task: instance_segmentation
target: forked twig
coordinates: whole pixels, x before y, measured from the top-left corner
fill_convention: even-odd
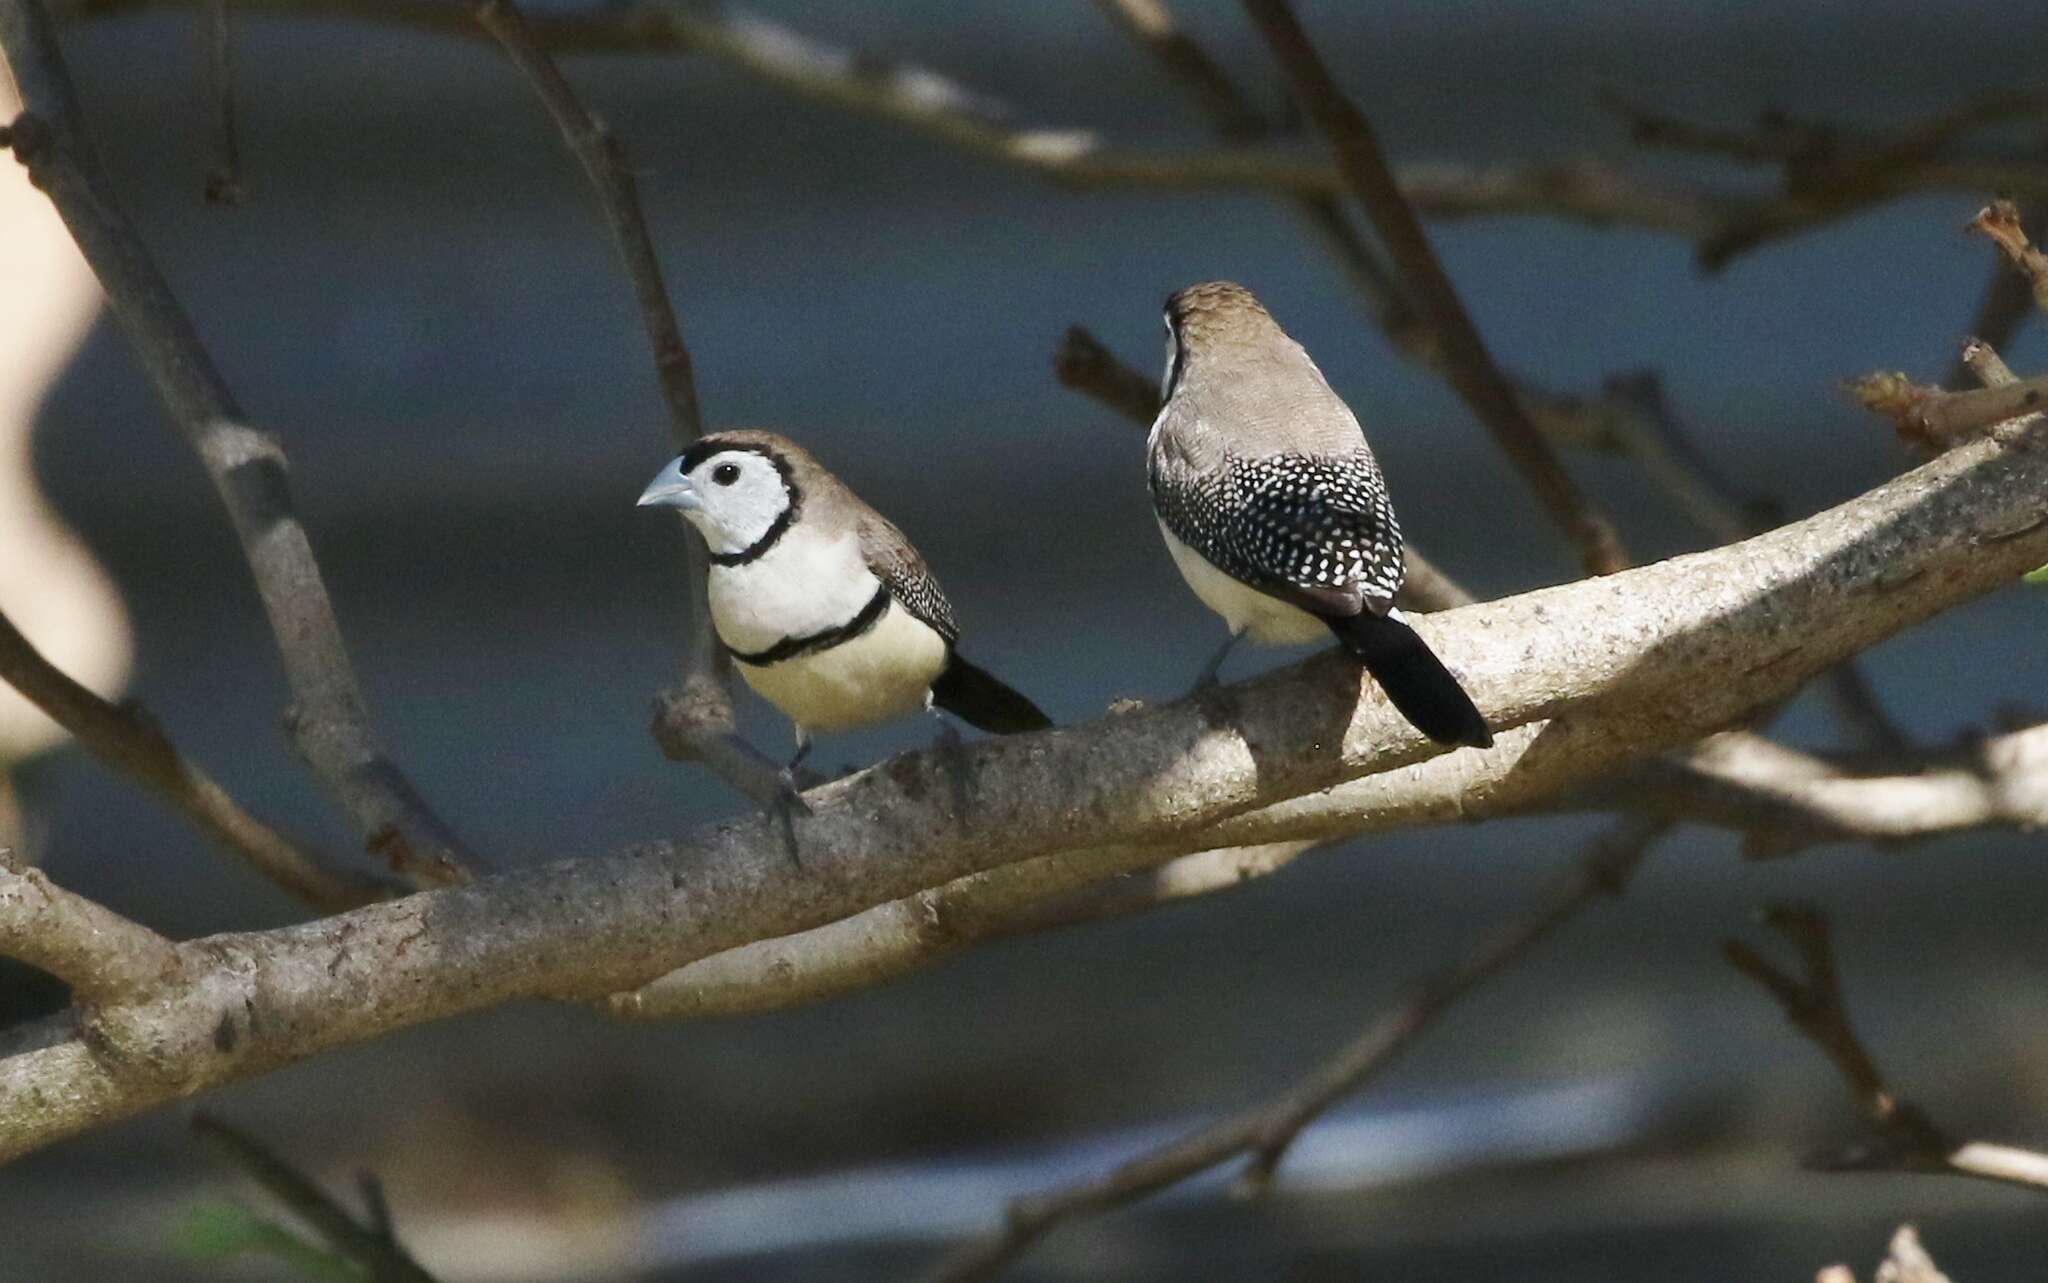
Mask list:
[[[1790,942],[1800,961],[1799,975],[1782,969],[1740,940],[1723,942],[1726,961],[1765,989],[1777,1002],[1793,1027],[1826,1055],[1845,1084],[1864,1122],[1865,1135],[1858,1143],[1809,1157],[1808,1166],[1823,1171],[1907,1171],[1949,1173],[2048,1191],[2048,1155],[1983,1142],[1955,1143],[1917,1106],[1894,1095],[1851,1023],[1840,983],[1826,916],[1811,905],[1777,904],[1764,910],[1762,922]]]

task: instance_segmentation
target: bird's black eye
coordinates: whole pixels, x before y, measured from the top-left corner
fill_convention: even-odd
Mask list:
[[[728,462],[719,465],[713,470],[712,479],[718,484],[724,486],[730,486],[740,477],[740,467],[736,464]]]

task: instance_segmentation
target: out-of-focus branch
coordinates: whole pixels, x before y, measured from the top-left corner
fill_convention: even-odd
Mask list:
[[[1792,120],[1767,112],[1753,131],[1703,126],[1609,97],[1606,104],[1627,122],[1637,144],[1703,153],[1746,164],[1781,166],[1780,192],[1721,219],[1718,227],[1698,241],[1700,261],[1709,271],[1771,239],[1837,219],[1910,191],[1940,189],[2036,193],[2048,186],[2048,166],[2018,157],[1951,157],[1951,144],[1984,127],[2048,112],[2048,95],[2032,92],[1990,93],[1884,135]]]
[[[211,204],[238,205],[246,196],[243,184],[232,57],[232,36],[227,0],[204,0],[204,36],[207,88],[215,109],[215,164],[205,180],[205,198]]]
[[[90,900],[56,886],[43,871],[20,861],[9,848],[0,847],[0,955],[25,962],[61,979],[71,988],[76,1004],[89,1008],[144,1001],[182,977],[185,968],[174,944],[157,933]]]
[[[1873,1276],[1873,1283],[1951,1283],[1949,1277],[1940,1270],[1922,1245],[1916,1230],[1912,1225],[1903,1225],[1896,1231],[1889,1243],[1887,1257],[1877,1268]],[[1817,1273],[1815,1283],[1857,1283],[1853,1270],[1844,1263],[1825,1267]]]
[[[2048,255],[2033,244],[2024,227],[2018,207],[2013,201],[2003,199],[1994,202],[1979,212],[1969,225],[1970,229],[1992,240],[2029,285],[2036,304],[2043,310],[2048,310]]]
[[[1990,827],[2030,831],[2048,825],[2048,726],[2032,726],[1959,747],[1829,758],[1792,749],[1755,735],[1736,733],[1713,737],[1687,756],[1681,767],[1650,766],[1588,790],[1573,803],[1591,807],[1629,806],[1744,834],[1746,854],[1763,859],[1791,855],[1821,844],[1854,841],[1893,845]]]
[[[1163,0],[1097,0],[1107,15],[1149,52],[1162,70],[1196,104],[1222,143],[1241,146],[1267,139],[1273,132],[1260,110],[1240,91],[1223,67],[1177,24]],[[1398,350],[1423,357],[1431,345],[1414,309],[1375,250],[1351,223],[1335,192],[1293,192],[1284,193],[1285,202],[1314,239],[1324,246],[1367,301],[1379,325]]]
[[[532,27],[510,0],[485,0],[475,9],[478,22],[493,35],[528,78],[596,192],[615,245],[633,285],[670,415],[672,442],[679,453],[703,435],[703,426],[691,361],[646,225],[634,178],[619,139],[584,107],[574,90],[539,43]],[[652,732],[667,757],[700,763],[764,806],[781,794],[781,777],[775,765],[735,733],[726,652],[713,629],[706,594],[706,551],[694,532],[684,535],[692,623],[680,687],[657,696]]]
[[[1839,981],[1827,919],[1815,908],[1799,905],[1776,905],[1763,914],[1763,923],[1786,938],[1799,955],[1801,975],[1785,972],[1742,941],[1730,940],[1722,946],[1728,962],[1766,990],[1778,1003],[1794,1028],[1823,1052],[1841,1076],[1864,1120],[1865,1136],[1856,1145],[1809,1158],[1809,1167],[1829,1171],[1912,1171],[1956,1174],[2048,1191],[2048,1155],[1978,1142],[1959,1145],[1947,1137],[1920,1108],[1894,1095],[1850,1022]]]
[[[417,1263],[395,1237],[380,1187],[372,1180],[365,1180],[366,1208],[361,1220],[322,1190],[309,1177],[248,1134],[209,1114],[199,1113],[193,1119],[192,1130],[199,1142],[239,1167],[323,1239],[336,1254],[360,1268],[369,1283],[436,1283],[435,1278]]]
[[[248,862],[257,871],[309,905],[331,912],[382,898],[388,889],[369,877],[339,871],[317,855],[283,836],[241,807],[208,773],[182,756],[154,720],[137,703],[112,704],[58,670],[46,660],[4,615],[0,615],[0,677],[55,721],[101,762],[147,786],[185,815],[203,832]]]
[[[1628,820],[1597,841],[1592,852],[1542,896],[1534,909],[1504,928],[1459,964],[1417,983],[1411,996],[1367,1026],[1355,1039],[1286,1090],[1261,1103],[1095,1177],[1013,1202],[1006,1210],[1001,1229],[960,1249],[927,1276],[928,1283],[966,1283],[991,1277],[1059,1224],[1122,1207],[1241,1156],[1247,1160],[1237,1188],[1244,1195],[1263,1192],[1295,1137],[1320,1114],[1389,1065],[1454,1003],[1510,966],[1593,903],[1620,892],[1666,825],[1661,821]]]
[[[49,195],[108,295],[110,306],[171,416],[204,463],[240,537],[296,700],[287,720],[295,746],[355,819],[370,848],[419,885],[445,884],[466,878],[476,859],[415,790],[376,737],[312,549],[292,503],[282,448],[274,437],[247,425],[240,408],[121,206],[85,133],[84,119],[42,0],[7,0],[0,4],[0,42],[26,108],[11,130],[11,147],[36,185]]]
[[[1344,190],[1336,170],[1325,162],[1283,151],[1241,146],[1183,154],[1119,151],[1090,130],[1013,124],[997,103],[931,69],[866,52],[838,48],[768,19],[728,7],[704,7],[681,0],[628,3],[531,17],[538,45],[556,54],[704,54],[783,93],[892,123],[950,146],[1075,187],[1125,186],[1162,190],[1253,189],[1332,196]],[[1597,226],[1632,225],[1686,237],[1700,246],[1703,264],[1712,269],[1764,241],[1818,226],[1854,212],[1858,205],[1673,186],[1590,157],[1522,165],[1422,165],[1403,172],[1403,188],[1427,217],[1538,215],[1572,219]],[[1865,204],[1916,190],[2048,194],[2048,166],[2015,158],[1922,160],[1868,193]],[[234,0],[243,13],[344,18],[460,37],[481,34],[460,6],[435,0]],[[55,9],[67,19],[88,20],[159,7],[186,8],[201,0],[60,0]],[[1345,269],[1364,284],[1371,265],[1352,255]]]
[[[1280,66],[1295,98],[1328,139],[1347,184],[1384,242],[1414,302],[1441,346],[1447,379],[1490,432],[1553,520],[1566,532],[1588,572],[1606,575],[1627,566],[1629,560],[1613,524],[1570,478],[1552,448],[1525,413],[1507,381],[1493,361],[1435,253],[1412,207],[1401,193],[1368,120],[1342,93],[1285,0],[1245,0],[1246,8]]]

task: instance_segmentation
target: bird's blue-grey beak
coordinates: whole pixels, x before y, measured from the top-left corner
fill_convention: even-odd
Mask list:
[[[693,483],[681,470],[680,457],[660,471],[639,497],[636,506],[668,506],[687,511],[700,508],[700,497]]]

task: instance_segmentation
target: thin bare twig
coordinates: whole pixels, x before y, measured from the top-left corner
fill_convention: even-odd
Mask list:
[[[1980,1143],[1957,1145],[1919,1107],[1896,1096],[1887,1085],[1874,1060],[1852,1026],[1841,989],[1828,925],[1823,913],[1810,905],[1778,904],[1765,910],[1761,921],[1792,944],[1800,960],[1800,974],[1787,973],[1740,940],[1723,942],[1725,960],[1770,993],[1794,1028],[1827,1056],[1844,1082],[1863,1120],[1866,1136],[1854,1145],[1810,1157],[1807,1164],[1816,1170],[1946,1172],[2048,1191],[2048,1156]]]
[[[463,881],[478,861],[417,792],[376,737],[309,539],[293,508],[282,447],[274,437],[251,427],[119,202],[85,131],[82,112],[41,0],[0,2],[0,42],[26,107],[12,129],[11,147],[38,187],[48,194],[108,295],[110,306],[171,416],[203,462],[233,522],[259,590],[295,701],[286,721],[295,746],[355,820],[369,848],[418,885]]]
[[[1386,244],[1416,304],[1442,348],[1448,381],[1492,434],[1551,517],[1566,532],[1588,572],[1605,575],[1628,565],[1628,556],[1611,521],[1579,490],[1546,440],[1524,412],[1513,390],[1493,361],[1435,253],[1412,207],[1402,194],[1367,118],[1341,92],[1285,0],[1245,0],[1246,8],[1281,67],[1294,96],[1329,140],[1344,178]]]
[[[2048,97],[2035,92],[1989,93],[1883,136],[1788,119],[1779,113],[1765,113],[1753,131],[1702,126],[1608,97],[1604,102],[1628,122],[1634,142],[1708,154],[1740,163],[1781,166],[1780,193],[1722,214],[1712,232],[1697,238],[1700,265],[1710,271],[1767,241],[1829,222],[1910,191],[1938,188],[2037,192],[2048,182],[2048,169],[2030,160],[2006,157],[1953,159],[1947,153],[1954,142],[1983,127],[2048,111]]]
[[[370,1283],[436,1283],[434,1276],[421,1267],[394,1237],[380,1187],[371,1177],[364,1180],[367,1208],[361,1222],[304,1174],[255,1138],[210,1114],[198,1113],[191,1124],[195,1139],[236,1165],[325,1240],[335,1253],[361,1267]]]
[[[1995,352],[2006,348],[2027,319],[2038,314],[2033,295],[2032,282],[2026,272],[2009,270],[2009,263],[1997,263],[1989,274],[1976,313],[1967,331],[1979,343]],[[1964,359],[1958,361],[1944,380],[1944,387],[1964,383],[1969,373],[1978,373],[1980,382],[1988,386],[1992,383],[1968,365],[1966,351]],[[2021,220],[2021,236],[2027,236],[2025,221]],[[2048,151],[2048,140],[2044,140],[2041,150]],[[1975,230],[1973,223],[1967,230]]]
[[[2007,386],[2020,382],[2018,377],[2000,355],[1994,343],[1974,334],[1965,340],[1958,361],[1984,388]]]
[[[2048,255],[2033,244],[2024,227],[2018,207],[2012,200],[1998,200],[1981,210],[1968,225],[1969,229],[1992,240],[2029,285],[2034,300],[2041,309],[2048,310]]]
[[[283,836],[241,807],[209,774],[180,754],[153,718],[136,703],[113,704],[53,667],[4,615],[0,613],[0,677],[60,725],[97,759],[150,788],[191,820],[201,830],[294,896],[317,908],[333,912],[382,898],[387,889],[375,879],[337,870],[317,854]]]
[[[679,453],[704,434],[691,360],[645,222],[636,184],[621,141],[587,110],[511,0],[482,0],[475,17],[526,75],[595,190],[613,239],[635,291],[669,413],[673,445]],[[757,802],[766,805],[781,795],[781,776],[775,764],[743,741],[734,730],[727,654],[713,629],[706,594],[707,551],[693,533],[685,538],[691,622],[680,687],[657,696],[652,732],[665,754],[675,760],[698,761]]]
[[[0,847],[0,955],[25,962],[61,979],[71,988],[75,1002],[88,1008],[141,1000],[179,979],[184,969],[174,944],[157,933],[93,901],[57,886],[44,872],[17,859],[9,848]]]
[[[1913,382],[1901,372],[1876,372],[1848,382],[1845,390],[1865,408],[1891,419],[1899,436],[1910,444],[1936,451],[1950,447],[1963,438],[2048,410],[2048,375],[1965,391],[1949,391]]]
[[[247,198],[243,183],[232,57],[232,37],[227,0],[204,0],[203,26],[206,62],[206,83],[215,111],[215,165],[207,175],[204,191],[208,204],[239,205]]]
[[[1118,1208],[1241,1156],[1248,1161],[1235,1189],[1244,1196],[1263,1192],[1296,1135],[1319,1115],[1391,1063],[1455,1002],[1510,966],[1593,903],[1619,893],[1668,823],[1630,818],[1596,842],[1591,852],[1538,899],[1537,907],[1504,928],[1457,965],[1417,984],[1411,997],[1380,1016],[1345,1047],[1277,1096],[1101,1175],[1011,1203],[1000,1230],[957,1251],[927,1276],[927,1283],[966,1283],[992,1276],[1059,1224]]]

